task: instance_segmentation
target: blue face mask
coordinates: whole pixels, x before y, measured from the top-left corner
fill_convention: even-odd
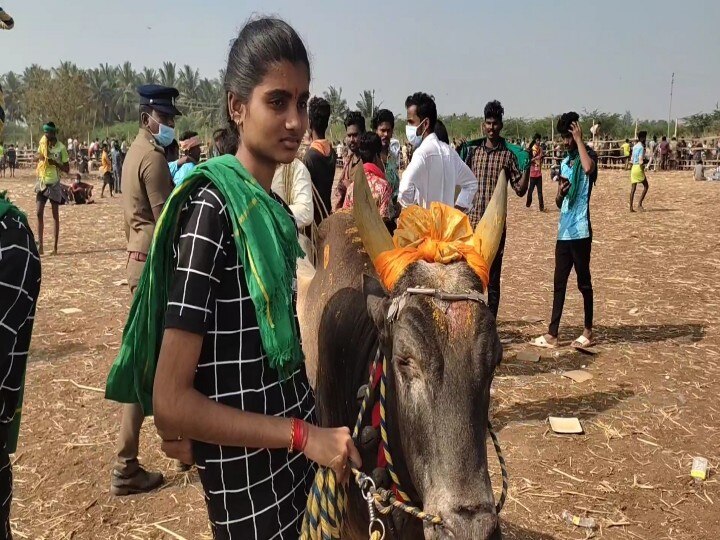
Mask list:
[[[175,138],[175,134],[174,129],[166,125],[159,122],[151,116],[148,117],[158,124],[159,128],[158,133],[153,135],[157,143],[164,148],[170,145]]]

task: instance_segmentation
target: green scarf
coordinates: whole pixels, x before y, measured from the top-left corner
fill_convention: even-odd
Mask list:
[[[289,376],[303,359],[293,308],[292,287],[297,260],[303,253],[298,243],[295,224],[283,207],[273,200],[233,155],[224,155],[212,159],[196,167],[166,202],[155,229],[152,245],[132,303],[119,353],[111,369],[106,386],[106,398],[125,403],[140,403],[146,416],[152,414],[152,394],[155,371],[164,328],[164,317],[174,272],[173,257],[173,244],[178,234],[178,219],[183,206],[201,183],[210,180],[224,197],[233,226],[233,233],[239,260],[243,265],[248,288],[255,307],[262,343],[270,365],[284,377]]]
[[[530,167],[531,159],[529,152],[520,146],[509,143],[504,139],[501,139],[502,143],[514,154],[518,162],[518,167],[521,172],[527,171]],[[485,137],[464,142],[460,149],[459,154],[462,160],[465,161],[469,153],[469,148],[476,146],[480,146],[485,144]]]
[[[580,174],[582,165],[579,156],[579,152],[577,148],[569,152],[568,151],[568,156],[573,163],[571,177],[568,179],[570,183],[570,188],[567,195],[568,205],[572,206],[574,203],[577,195],[580,182]]]
[[[10,201],[7,197],[7,191],[2,191],[0,194],[0,219],[7,215],[18,218],[22,221],[25,226],[28,227],[27,219],[25,214],[12,203]]]

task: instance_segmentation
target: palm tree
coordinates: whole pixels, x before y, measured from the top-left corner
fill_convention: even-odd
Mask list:
[[[68,61],[61,61],[60,65],[56,68],[52,68],[52,74],[56,77],[68,77],[80,75],[81,71],[75,63]]]
[[[375,90],[364,90],[360,95],[361,99],[356,102],[356,107],[359,111],[366,119],[370,120],[377,112],[381,103],[377,103],[375,100]]]
[[[197,89],[197,98],[194,104],[192,114],[202,126],[218,126],[221,122],[222,105],[224,100],[224,93],[222,90],[222,86],[217,79],[210,80],[204,77],[199,83]]]
[[[11,71],[2,76],[2,87],[4,91],[5,103],[5,112],[7,121],[20,122],[24,120],[23,101],[23,80],[20,76]]]
[[[328,90],[323,93],[324,100],[327,100],[331,108],[331,114],[330,121],[331,123],[342,122],[348,111],[347,101],[342,98],[342,88],[337,88],[330,86]]]
[[[159,80],[158,72],[154,68],[150,68],[144,67],[141,74],[139,74],[139,84],[157,84]]]
[[[115,101],[114,96],[113,81],[108,81],[105,71],[99,68],[89,70],[86,74],[87,87],[90,91],[92,112],[93,116],[93,130],[97,123],[99,118],[105,126],[108,122],[109,111]]]
[[[180,91],[181,96],[189,100],[195,100],[197,97],[197,92],[200,80],[198,69],[193,70],[190,65],[185,64],[179,74],[177,81],[178,90]]]
[[[136,107],[137,101],[137,95],[136,90],[138,83],[138,74],[133,70],[130,62],[126,61],[117,71],[118,90],[115,103],[115,110],[119,120],[126,121]]]
[[[176,87],[177,83],[176,65],[171,62],[164,62],[162,67],[159,71],[159,76],[160,84],[165,86]]]

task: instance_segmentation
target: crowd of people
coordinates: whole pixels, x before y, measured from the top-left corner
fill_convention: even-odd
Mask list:
[[[176,460],[179,471],[197,464],[214,538],[297,538],[307,495],[317,465],[331,468],[341,481],[348,477],[348,462],[360,464],[360,456],[346,427],[322,428],[316,425],[313,393],[303,367],[295,305],[295,261],[312,253],[314,228],[332,213],[350,211],[355,205],[355,180],[364,176],[381,217],[392,233],[403,209],[416,205],[428,209],[439,203],[461,211],[472,228],[481,222],[501,178],[531,208],[536,193],[540,212],[545,210],[543,171],[546,156],[554,158],[550,177],[557,185],[555,204],[559,209],[551,315],[548,332],[530,341],[535,347],[556,348],[569,276],[574,268],[584,307],[583,331],[571,344],[582,349],[594,346],[590,202],[600,163],[616,154],[627,159],[631,184],[630,211],[642,208],[648,189],[647,169],[672,169],[688,156],[699,162],[710,149],[638,133],[636,144],[618,144],[601,136],[599,124],[585,137],[578,114],[569,110],[557,119],[558,143],[536,135],[528,142],[503,138],[505,109],[497,99],[485,104],[481,128],[483,138],[451,141],[432,96],[419,90],[405,99],[405,145],[395,137],[395,113],[380,108],[367,124],[361,112],[351,110],[344,120],[345,140],[338,144],[327,137],[332,107],[323,97],[310,97],[310,61],[304,44],[293,28],[280,19],[258,18],[246,24],[232,44],[225,73],[227,125],[215,131],[209,160],[201,162],[202,142],[196,132],[175,133],[177,88],[146,84],[138,89],[139,128],[133,142],[96,139],[87,145],[70,136],[65,146],[58,138],[59,126],[47,121],[36,156],[38,181],[36,186],[37,244],[22,212],[0,195],[0,250],[9,254],[0,265],[0,284],[12,291],[0,300],[2,320],[0,339],[2,360],[15,356],[12,379],[1,391],[0,434],[6,444],[0,452],[0,471],[9,470],[7,431],[17,405],[40,281],[40,257],[43,253],[45,205],[50,201],[54,223],[53,255],[58,251],[59,207],[66,199],[80,205],[93,203],[93,184],[83,181],[88,161],[98,161],[102,184],[100,196],[122,194],[122,216],[127,235],[126,273],[129,292],[134,298],[119,353],[107,381],[107,397],[123,404],[115,457],[110,476],[110,492],[117,496],[149,492],[163,484],[163,474],[145,469],[139,462],[140,432],[145,416],[153,413],[164,453]],[[505,230],[488,274],[487,306],[495,318],[500,306]],[[8,528],[12,479],[0,473],[0,493],[7,495],[0,517]],[[17,157],[11,144],[0,155],[13,174]],[[69,174],[71,161],[79,168],[71,185],[61,184],[61,174]],[[637,184],[644,186],[636,207],[634,202]]]

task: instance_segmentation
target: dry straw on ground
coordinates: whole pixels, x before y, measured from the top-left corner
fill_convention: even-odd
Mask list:
[[[515,358],[529,339],[545,331],[549,319],[557,212],[553,204],[555,185],[546,181],[548,214],[526,209],[517,197],[510,201],[499,330],[506,347],[505,361],[496,374],[492,413],[507,459],[511,479],[509,498],[502,516],[505,538],[521,540],[582,539],[588,534],[560,520],[563,509],[579,516],[593,516],[600,528],[588,533],[598,538],[695,540],[720,538],[720,492],[716,475],[697,487],[688,476],[693,455],[708,457],[713,473],[720,463],[720,361],[719,302],[720,184],[692,182],[690,173],[658,173],[650,175],[651,189],[644,213],[630,214],[627,209],[628,180],[625,171],[602,171],[592,199],[594,239],[592,269],[596,303],[597,355],[588,355],[566,349],[543,351],[539,363]],[[154,494],[117,499],[107,493],[119,416],[117,406],[104,400],[102,391],[109,366],[117,351],[130,299],[124,279],[124,235],[119,199],[105,199],[94,205],[61,207],[60,256],[43,258],[43,283],[32,347],[20,443],[14,466],[16,484],[12,520],[16,538],[48,539],[211,538],[197,473],[177,474],[161,453],[151,420],[145,424],[141,445],[142,462],[167,474],[167,484]],[[567,344],[581,332],[582,306],[572,275],[560,338]],[[19,179],[0,181],[21,206],[33,214],[32,178],[25,172]],[[578,416],[586,432],[581,436],[557,436],[547,426],[547,416]],[[594,376],[582,384],[560,376],[560,371],[583,368]],[[490,445],[488,451],[494,485],[499,489],[499,471]],[[47,210],[45,238],[51,238],[52,221]],[[80,308],[80,313],[62,314],[65,308]]]

